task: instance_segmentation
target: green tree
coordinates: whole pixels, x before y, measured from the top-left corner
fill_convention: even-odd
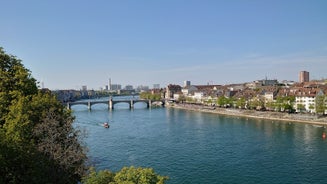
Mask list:
[[[322,91],[320,91],[317,95],[315,99],[315,103],[316,111],[317,114],[324,114],[326,109],[326,104],[325,106],[326,100],[326,98]]]
[[[196,101],[191,97],[186,97],[186,102],[190,103],[194,103]]]
[[[86,159],[85,148],[80,141],[80,131],[76,130],[72,127],[73,119],[71,112],[66,109],[61,103],[56,100],[55,96],[49,93],[39,92],[34,78],[31,77],[30,71],[26,69],[16,57],[8,55],[0,48],[0,102],[0,112],[1,116],[0,123],[0,183],[75,183],[79,181],[81,177],[85,172],[85,163]]]
[[[275,108],[276,106],[277,111],[284,111],[283,104],[284,100],[283,97],[279,96],[276,98]]]
[[[150,95],[150,93],[148,92],[144,92],[140,93],[139,97],[142,99],[148,99]]]
[[[244,97],[240,97],[242,98],[237,99],[236,104],[237,107],[242,109],[245,108],[246,102],[245,98]]]
[[[4,124],[6,116],[9,111],[9,106],[21,96],[26,96],[36,94],[37,92],[36,80],[32,77],[29,70],[28,70],[22,65],[21,60],[17,59],[15,56],[9,55],[5,53],[2,47],[0,47],[0,126]]]
[[[293,112],[295,110],[294,107],[295,100],[295,96],[278,96],[276,100],[275,107],[277,110],[278,111],[282,111]]]
[[[128,183],[135,184],[133,183],[148,184],[164,184],[165,180],[169,179],[168,178],[163,176],[157,175],[152,168],[136,168],[132,166],[130,167],[126,167],[122,168],[118,173],[117,172],[114,178],[115,180],[115,184]]]
[[[297,108],[296,106],[297,110],[297,111],[301,112],[305,111],[305,105],[303,104],[297,104]]]
[[[309,107],[309,108],[311,112],[312,113],[315,108],[314,104],[310,104]]]
[[[274,110],[275,108],[275,103],[271,101],[270,101],[266,103],[265,106],[268,110]]]
[[[289,112],[293,112],[295,111],[294,106],[295,100],[295,96],[285,96],[284,99],[284,107],[285,111]]]
[[[150,92],[142,92],[141,94],[140,92],[140,97],[141,99],[156,100],[161,100],[161,94],[157,93],[153,94]]]
[[[220,96],[219,98],[218,96],[217,102],[218,106],[223,107],[225,107],[228,103],[228,99],[224,96]]]
[[[130,167],[125,167],[116,173],[112,173],[112,172],[107,170],[103,170],[96,172],[94,168],[91,168],[88,175],[85,176],[82,181],[83,184],[109,184],[107,183],[114,184],[138,184],[136,183],[143,184],[164,184],[168,177],[164,176],[161,176],[154,172],[155,171],[151,168],[142,168],[140,167],[136,168],[132,166]]]
[[[255,109],[260,110],[264,108],[264,100],[262,98],[258,97],[253,97],[249,102],[249,109]]]
[[[230,97],[228,98],[227,99],[227,104],[231,107],[235,108],[237,105],[237,99],[233,98],[235,97]]]
[[[183,103],[187,100],[186,99],[185,95],[180,95],[178,99],[179,102]]]
[[[89,170],[89,174],[83,177],[82,183],[85,184],[107,184],[112,183],[114,182],[114,178],[115,174],[108,170],[101,170],[97,172],[94,167],[91,167]]]

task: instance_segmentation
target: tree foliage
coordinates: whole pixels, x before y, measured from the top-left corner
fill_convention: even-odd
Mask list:
[[[30,71],[25,68],[24,67],[19,59],[14,56],[6,54],[0,46],[0,125],[4,124],[6,116],[9,111],[8,107],[14,102],[18,100],[22,96],[26,96],[36,94],[37,92],[36,80],[31,76]]]
[[[215,102],[219,105],[217,106],[224,107],[228,105],[228,99],[224,96],[220,96],[217,100],[217,102]]]
[[[276,110],[279,111],[283,111],[292,112],[296,110],[294,108],[295,96],[278,96],[276,100],[275,105],[274,105]]]
[[[6,54],[0,47],[0,183],[76,183],[85,172],[85,166],[84,162],[86,161],[85,148],[80,141],[81,132],[72,128],[73,117],[69,111],[51,94],[38,91],[36,81],[31,75],[30,71],[26,69],[16,57]]]
[[[195,103],[196,101],[197,100],[191,97],[186,97],[186,100],[185,98],[186,102],[191,103]]]
[[[245,98],[244,97],[240,97],[242,98],[237,99],[236,104],[237,107],[242,109],[245,108],[246,102]]]
[[[74,119],[70,111],[65,108],[50,92],[46,92],[38,91],[36,81],[31,75],[30,71],[26,69],[16,57],[6,54],[0,47],[0,183],[78,183],[86,173],[86,147],[80,141],[84,132],[73,128],[72,124]],[[152,169],[129,168],[115,174],[106,170],[97,172],[93,169],[84,181],[87,183],[108,183],[112,181],[115,183],[130,183],[135,181],[139,183],[163,183],[165,178],[154,173]],[[149,96],[157,100],[158,96]],[[127,178],[126,182],[124,179],[125,175]],[[138,178],[131,177],[134,175]]]
[[[111,171],[106,170],[102,170],[98,172],[96,172],[94,168],[91,168],[88,175],[83,178],[82,183],[85,184],[137,184],[135,183],[144,184],[164,184],[168,177],[158,175],[152,168],[145,168],[130,166],[132,167],[125,167],[116,173],[112,173]]]
[[[326,109],[326,98],[325,96],[322,92],[318,94],[315,99],[315,103],[316,113],[319,114],[324,114]]]
[[[262,99],[258,97],[254,97],[249,101],[248,105],[249,103],[249,109],[261,109],[263,107],[264,103]]]
[[[184,103],[186,100],[186,96],[184,95],[180,95],[178,99],[179,102]]]
[[[141,94],[140,92],[140,97],[141,99],[156,100],[161,100],[161,94],[157,93],[153,94],[150,92],[142,92]]]
[[[88,175],[84,176],[82,182],[84,184],[108,184],[113,182],[115,174],[108,170],[101,170],[97,172],[94,167],[91,167],[89,170],[89,171]]]

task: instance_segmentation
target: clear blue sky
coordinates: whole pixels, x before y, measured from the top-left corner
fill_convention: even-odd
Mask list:
[[[108,83],[108,79],[112,78],[112,83],[137,85],[152,85],[158,83],[163,87],[170,83],[177,84],[182,84],[184,80],[190,80],[194,84],[222,84],[246,82],[266,78],[281,80],[285,79],[297,81],[299,71],[306,70],[310,72],[310,77],[316,79],[327,78],[327,0],[321,0],[155,0],[96,0],[92,1],[76,0],[57,0],[53,1],[37,0],[1,0],[0,5],[0,46],[4,48],[7,53],[12,54],[23,60],[23,64],[32,71],[32,75],[50,89],[78,89],[83,85],[96,89]]]

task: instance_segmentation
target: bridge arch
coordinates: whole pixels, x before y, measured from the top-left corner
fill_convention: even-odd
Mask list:
[[[133,99],[129,100],[113,100],[111,99],[107,101],[88,101],[72,102],[68,102],[67,104],[67,108],[70,109],[71,109],[72,106],[79,105],[86,105],[90,111],[92,106],[93,105],[100,104],[104,104],[108,105],[108,109],[112,110],[113,108],[114,110],[114,105],[120,103],[125,103],[129,104],[129,108],[131,109],[134,108],[134,104],[137,103],[144,103],[148,106],[146,107],[149,108],[152,106],[152,103],[156,103],[160,102],[164,107],[165,103],[163,100],[155,100],[153,101],[149,100],[145,100],[141,99],[137,100]]]
[[[135,101],[133,105],[137,103],[141,103],[146,104],[147,108],[151,107],[151,105],[149,101],[150,100],[137,100],[139,101]]]
[[[110,109],[114,109],[114,106],[117,104],[122,104],[120,103],[127,104],[128,104],[130,109],[133,108],[131,106],[131,102],[129,101],[123,101],[119,100],[121,101],[112,101],[112,105]]]

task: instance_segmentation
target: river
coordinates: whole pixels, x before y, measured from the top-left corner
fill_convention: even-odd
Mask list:
[[[114,110],[108,112],[108,106],[104,104],[99,104],[92,106],[92,111],[88,111],[86,106],[80,105],[72,107],[76,119],[74,125],[86,130],[88,135],[85,141],[89,149],[88,156],[97,169],[106,169],[117,171],[126,166],[153,167],[158,174],[169,176],[168,184],[255,183],[327,183],[327,140],[322,139],[321,135],[325,131],[325,127],[304,124],[231,117],[169,108],[155,108],[147,109],[145,104],[136,102],[134,110],[130,110],[128,104],[116,104]],[[100,125],[108,120],[110,128],[106,129]]]

